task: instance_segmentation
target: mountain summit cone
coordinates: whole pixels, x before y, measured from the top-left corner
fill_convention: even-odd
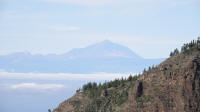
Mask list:
[[[126,47],[122,45],[120,45],[116,43],[114,43],[108,40],[104,40],[104,41],[94,44],[84,48],[74,49],[69,52],[65,54],[65,56],[71,59],[79,59],[90,58],[88,59],[95,58],[125,58],[138,59],[142,59],[142,57],[141,57],[135,53],[127,47]]]

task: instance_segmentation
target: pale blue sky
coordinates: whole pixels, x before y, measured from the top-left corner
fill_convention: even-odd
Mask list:
[[[160,58],[167,57],[170,51],[177,47],[179,48],[182,44],[200,36],[200,0],[0,0],[0,54],[5,54],[14,52],[25,51],[31,52],[32,54],[39,53],[43,54],[54,53],[59,54],[67,52],[72,49],[82,47],[108,39],[112,41],[126,46],[143,57],[148,58]]]

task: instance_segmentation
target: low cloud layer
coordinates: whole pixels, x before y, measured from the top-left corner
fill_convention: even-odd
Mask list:
[[[102,82],[116,79],[121,78],[126,78],[131,75],[129,74],[111,74],[105,73],[87,74],[77,74],[59,73],[52,73],[54,74],[46,73],[13,73],[2,71],[0,71],[0,79],[3,79],[4,81],[5,82],[0,82],[0,88],[3,90],[13,90],[26,91],[26,92],[30,90],[30,92],[35,92],[54,91],[63,90],[63,88],[67,88],[74,85],[73,84],[73,82],[79,82],[80,80],[80,84],[77,84],[73,86],[80,87],[84,81],[88,82],[89,81],[94,82],[92,81],[98,82]],[[8,82],[4,80],[13,81],[14,80],[19,82]]]
[[[117,78],[121,78],[122,77],[126,78],[131,74],[118,74],[102,73],[86,74],[76,74],[60,73],[49,74],[47,73],[12,73],[8,72],[0,71],[0,78],[18,79],[32,79],[49,80],[112,80]]]
[[[59,89],[64,88],[64,85],[60,84],[44,84],[30,83],[22,83],[18,84],[14,84],[9,87],[12,89],[16,89],[14,90],[19,89],[27,89],[42,90],[55,90]]]

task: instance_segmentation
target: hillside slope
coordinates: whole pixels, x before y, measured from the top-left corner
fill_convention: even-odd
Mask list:
[[[82,90],[77,90],[77,93],[71,98],[61,103],[53,112],[200,112],[200,48],[200,39],[184,45],[180,53],[176,50],[170,54],[172,56],[154,68],[150,67],[148,71],[144,71],[143,74],[133,77],[131,76],[127,79],[117,79],[113,81],[98,85],[95,83],[89,83],[83,86]]]

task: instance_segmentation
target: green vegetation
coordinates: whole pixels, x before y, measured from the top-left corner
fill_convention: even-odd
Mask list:
[[[184,44],[181,48],[181,52],[178,52],[180,51],[176,48],[173,52],[170,53],[170,57],[175,56],[181,53],[188,55],[192,54],[191,53],[200,49],[200,38],[199,36],[197,40],[193,40],[189,43]]]
[[[128,83],[133,86],[134,84],[134,80],[135,82],[138,78],[137,74],[136,76],[131,76],[131,75],[126,79],[123,78],[119,79],[115,79],[114,81],[106,82],[102,84],[100,84],[102,83],[98,84],[94,82],[92,83],[90,82],[84,85],[83,85],[82,89],[78,89],[77,92],[82,92],[86,95],[87,95],[91,98],[96,98],[100,96],[103,90],[106,91],[108,90],[106,89],[112,88],[116,88],[123,87]],[[105,93],[105,97],[107,95],[105,91],[104,95]]]
[[[123,78],[119,79],[115,79],[114,81],[106,82],[102,84],[98,84],[94,82],[90,82],[84,85],[83,85],[82,89],[78,89],[77,92],[79,93],[80,91],[84,95],[88,97],[92,100],[87,107],[86,109],[85,107],[85,111],[91,111],[95,112],[100,109],[101,106],[106,112],[106,110],[111,112],[115,111],[113,109],[114,106],[119,106],[121,105],[128,100],[129,93],[128,92],[131,87],[134,87],[135,83],[139,76],[138,75],[134,76],[132,76],[130,75],[127,79]],[[108,103],[109,105],[109,106],[107,105]]]
[[[123,91],[121,95],[120,93],[119,100],[118,98],[117,104],[120,105],[124,103],[128,98],[128,92],[127,91]]]
[[[156,73],[154,72],[158,71],[157,66],[151,65],[153,66],[149,66],[147,70],[146,68],[144,69],[142,74],[147,75],[150,73]]]
[[[177,48],[172,52],[170,53],[170,57],[174,56],[178,54],[179,54],[179,50]]]
[[[152,96],[148,95],[146,96],[145,96],[137,98],[137,102],[144,102],[142,103],[147,102],[148,102],[152,100],[154,98]]]

